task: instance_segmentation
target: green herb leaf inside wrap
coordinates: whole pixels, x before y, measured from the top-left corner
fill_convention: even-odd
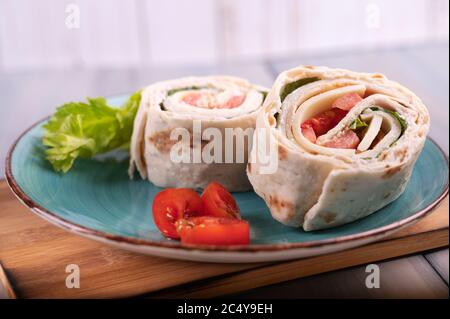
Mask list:
[[[408,125],[407,121],[396,111],[394,111],[378,107],[370,107],[371,110],[376,111],[383,111],[389,114],[395,118],[400,124],[402,129],[402,135],[406,129],[407,129]]]
[[[286,84],[282,89],[280,95],[281,102],[283,102],[286,97],[291,93],[300,87],[313,82],[321,80],[320,79],[316,77],[312,77],[310,78],[303,78],[293,82]]]
[[[368,127],[368,124],[366,122],[362,121],[360,117],[358,117],[350,124],[349,128],[352,130],[357,130],[363,128]]]

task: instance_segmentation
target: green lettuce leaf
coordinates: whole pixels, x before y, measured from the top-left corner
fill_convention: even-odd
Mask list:
[[[366,122],[362,121],[360,117],[358,117],[350,124],[349,128],[352,130],[357,130],[361,128],[368,127],[368,124]]]
[[[286,84],[282,89],[280,95],[281,102],[283,102],[286,97],[295,90],[300,87],[313,82],[318,81],[321,79],[317,77],[312,77],[310,78],[303,78],[293,82]]]
[[[263,98],[262,102],[263,104],[268,94],[268,91],[258,91],[262,94]]]
[[[402,134],[404,133],[408,126],[408,124],[407,122],[398,112],[384,109],[384,111],[388,113],[393,116],[393,117],[397,119],[397,120],[400,124],[402,129]]]
[[[132,95],[122,107],[116,108],[108,105],[106,99],[101,97],[97,98],[87,98],[87,103],[79,102],[75,102],[67,103],[59,107],[51,118],[44,126],[43,144],[47,146],[46,153],[46,158],[52,165],[55,171],[67,172],[72,166],[76,158],[80,157],[87,158],[119,148],[125,148],[129,147],[134,121],[141,98],[141,90]]]
[[[406,120],[396,111],[394,111],[382,108],[376,107],[370,107],[371,110],[376,111],[383,111],[389,114],[395,118],[400,123],[402,130],[402,135],[406,130],[408,126],[408,124]]]
[[[176,93],[183,91],[194,90],[199,90],[204,89],[207,87],[191,86],[189,87],[177,88],[169,90],[167,93],[167,96],[170,96]]]

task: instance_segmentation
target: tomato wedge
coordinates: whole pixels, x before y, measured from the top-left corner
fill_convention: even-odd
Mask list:
[[[333,138],[333,139],[324,143],[323,142],[323,146],[331,148],[350,149],[356,149],[359,144],[360,140],[358,136],[355,132],[351,130],[347,130],[338,136]]]
[[[348,112],[335,107],[334,109],[328,110],[321,113],[312,118],[307,120],[301,124],[302,131],[310,127],[314,132],[316,136],[319,136],[327,133],[331,129],[337,125],[345,116]]]
[[[317,137],[311,124],[302,124],[301,127],[302,133],[310,142],[315,143],[316,143]]]
[[[334,101],[330,110],[325,111],[302,123],[301,126],[302,134],[309,140],[313,143],[315,143],[317,137],[327,133],[327,132],[333,128],[345,117],[349,110],[362,100],[361,96],[356,93],[349,93],[342,96]]]
[[[173,239],[179,239],[179,235],[176,230],[175,223],[178,219],[193,216],[198,216],[203,214],[203,204],[201,198],[193,189],[183,188],[170,188],[172,189],[167,189],[160,192],[155,196],[152,207],[152,211],[155,224],[165,237]]]
[[[217,217],[232,218],[240,219],[240,211],[238,206],[235,200],[228,190],[220,184],[216,182],[211,182],[202,193],[201,198],[204,205],[205,215]]]
[[[227,102],[226,102],[222,105],[219,106],[219,108],[225,108],[230,109],[238,107],[243,103],[246,97],[245,95],[236,95],[231,97],[230,97]]]
[[[347,93],[334,101],[332,105],[332,108],[337,108],[345,111],[349,111],[351,109],[358,103],[363,100],[359,94],[355,93]]]
[[[184,103],[189,104],[195,106],[196,106],[198,101],[201,97],[202,96],[201,93],[197,92],[192,92],[185,95],[182,100]]]
[[[176,222],[177,230],[180,235],[182,244],[203,245],[248,245],[250,242],[250,230],[249,223],[243,220],[227,218],[204,216],[199,217],[193,217],[185,219],[181,219]]]
[[[220,104],[214,103],[215,102],[210,103],[209,102],[207,106],[204,106],[204,107],[212,109],[213,108],[226,109],[232,109],[238,107],[245,101],[246,97],[246,95],[235,95],[233,96],[232,96],[226,101]],[[202,93],[198,92],[190,92],[185,95],[182,99],[183,102],[190,105],[198,107],[203,107],[199,105],[199,101],[202,97]]]

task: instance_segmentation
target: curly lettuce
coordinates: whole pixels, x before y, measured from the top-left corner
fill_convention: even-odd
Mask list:
[[[47,148],[45,152],[46,158],[51,164],[55,171],[67,173],[73,165],[74,161],[78,158],[89,158],[97,154],[105,153],[114,149],[129,147],[132,133],[134,120],[140,103],[141,95],[141,91],[137,91],[132,95],[122,107],[118,108],[108,105],[106,99],[101,97],[97,98],[87,98],[87,103],[79,102],[75,102],[67,103],[59,107],[47,123],[43,126],[44,130],[43,143]]]

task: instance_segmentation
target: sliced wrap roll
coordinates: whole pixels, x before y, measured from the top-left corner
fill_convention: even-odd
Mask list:
[[[369,215],[398,198],[403,192],[409,180],[415,163],[424,145],[429,127],[429,117],[427,109],[418,97],[408,89],[380,74],[368,74],[323,67],[301,66],[281,73],[276,80],[257,119],[256,130],[264,129],[264,138],[255,135],[251,157],[247,172],[255,192],[265,200],[273,217],[285,225],[300,227],[307,231],[329,228],[351,222]],[[275,162],[277,169],[265,174],[263,168],[268,164],[261,161],[260,155],[268,139],[274,144],[275,155],[270,156],[271,166]]]
[[[130,150],[131,156],[129,173],[132,177],[136,168],[143,179],[147,178],[155,185],[161,187],[179,187],[202,188],[212,181],[218,181],[230,191],[244,191],[252,188],[245,173],[252,132],[248,130],[249,135],[244,145],[234,143],[232,150],[225,150],[225,141],[222,139],[221,161],[205,162],[197,150],[203,151],[215,137],[208,134],[207,128],[216,128],[224,139],[226,129],[254,129],[257,114],[267,93],[267,89],[250,83],[242,79],[228,76],[209,76],[207,77],[190,77],[156,83],[145,88],[142,93],[142,98],[134,124]],[[178,162],[173,160],[174,147],[190,149],[188,161]],[[244,157],[239,160],[228,161],[224,158],[227,152],[235,154],[239,151]],[[178,135],[180,131],[188,132],[190,136],[189,140],[183,140],[182,136]],[[216,155],[215,151],[208,150]]]

